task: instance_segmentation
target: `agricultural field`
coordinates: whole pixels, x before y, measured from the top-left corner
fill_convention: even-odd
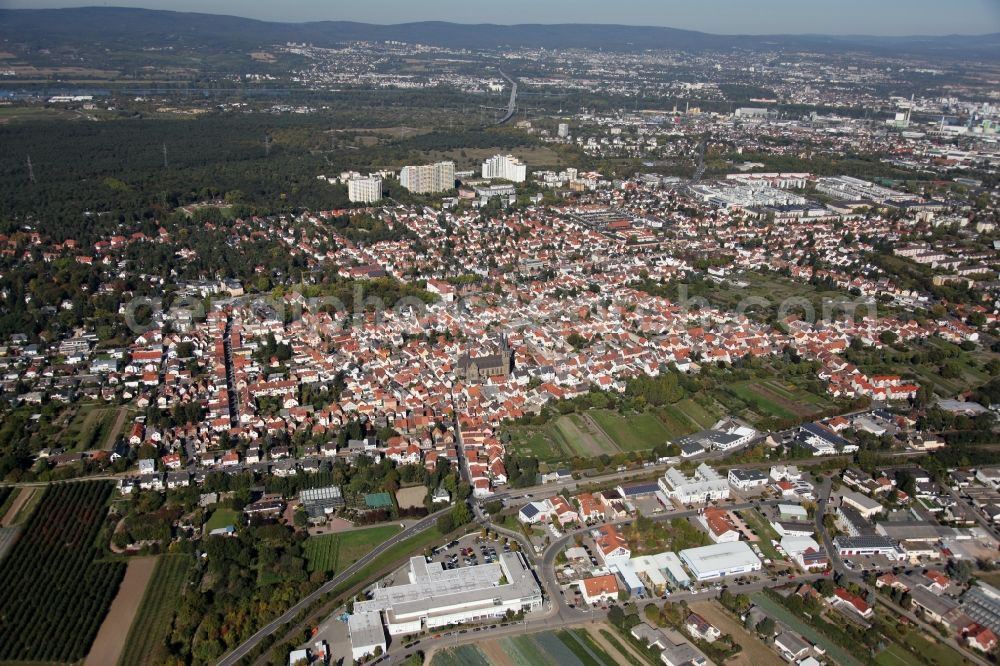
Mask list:
[[[825,398],[778,379],[767,379],[733,383],[728,390],[745,403],[755,412],[766,417],[804,421],[830,408],[833,404]]]
[[[618,452],[619,448],[602,427],[596,421],[591,413],[577,414],[573,413],[556,419],[552,424],[554,432],[563,449],[573,455],[584,457],[591,457],[603,454],[613,455]]]
[[[126,568],[123,562],[98,562],[97,536],[105,522],[107,501],[112,491],[112,484],[103,482],[81,482],[50,485],[25,527],[22,535],[0,567],[0,615],[5,619],[0,625],[0,661],[77,662],[85,657],[116,594]]]
[[[18,489],[10,486],[0,486],[0,526],[3,525],[2,520],[7,511],[15,499],[18,493]]]
[[[566,456],[560,445],[549,434],[546,428],[539,428],[531,426],[510,426],[503,431],[511,436],[509,448],[522,454],[533,456],[544,462],[551,462],[563,460]]]
[[[192,557],[186,554],[175,553],[160,556],[152,577],[142,598],[141,605],[130,626],[124,649],[118,662],[119,666],[142,666],[162,663],[168,656],[164,643],[170,629],[171,622],[193,562]]]
[[[920,660],[924,663],[933,666],[962,666],[973,663],[954,649],[940,640],[929,640],[918,630],[912,630],[907,633],[902,642],[905,647],[909,648],[912,654],[920,655]]]
[[[801,618],[793,614],[784,606],[762,593],[757,593],[751,596],[752,601],[760,606],[765,612],[776,620],[785,624],[811,642],[824,648],[833,662],[841,666],[861,666],[859,661],[839,645],[821,633]]]
[[[451,648],[435,654],[431,662],[432,666],[615,666],[621,663],[627,663],[631,655],[609,654],[588,630],[582,627],[555,632],[551,631],[483,641],[477,644]]]
[[[20,489],[20,491],[8,498],[8,506],[5,515],[0,516],[0,526],[8,527],[20,524],[27,520],[37,507],[39,502],[43,495],[43,491],[39,489],[27,487]]]
[[[505,430],[511,437],[510,448],[523,454],[537,457],[541,462],[556,463],[575,457],[591,458],[598,456],[649,450],[657,445],[672,441],[699,430],[710,428],[722,414],[722,407],[713,403],[709,409],[688,397],[676,403],[636,414],[632,413],[623,415],[615,411],[604,409],[595,409],[560,416],[542,426],[509,425]]]
[[[319,571],[329,574],[341,571],[351,565],[376,546],[386,541],[401,530],[398,524],[392,524],[332,534],[310,537],[303,545],[304,554],[307,561],[307,567],[310,572]]]
[[[135,617],[156,567],[157,556],[148,556],[128,559],[127,569],[118,591],[87,655],[84,666],[102,666],[116,663],[124,650],[127,636],[121,628],[129,625]]]
[[[73,416],[66,427],[60,434],[58,439],[59,445],[68,450],[81,451],[105,447],[109,439],[113,444],[113,439],[117,434],[114,430],[121,425],[118,415],[121,408],[109,407],[93,404],[88,404],[80,407]]]
[[[664,443],[669,440],[671,434],[660,420],[652,412],[644,412],[639,414],[623,416],[609,410],[592,410],[589,414],[608,435],[622,451],[648,450],[659,444]]]

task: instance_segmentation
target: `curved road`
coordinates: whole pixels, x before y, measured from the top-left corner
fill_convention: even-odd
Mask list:
[[[451,510],[450,506],[429,515],[420,521],[398,533],[369,552],[356,562],[313,592],[298,602],[282,615],[269,623],[255,633],[250,638],[220,660],[217,666],[234,666],[255,647],[263,639],[291,621],[293,617],[319,598],[342,584],[361,569],[394,545],[431,527],[440,516]]]
[[[549,544],[535,562],[535,568],[545,599],[544,610],[518,623],[481,632],[474,628],[445,630],[437,638],[426,637],[419,640],[420,645],[412,644],[407,648],[390,651],[385,663],[389,666],[397,666],[416,649],[424,650],[426,655],[440,650],[500,637],[584,625],[605,620],[608,611],[604,608],[570,608],[568,598],[563,594],[555,578],[555,557],[574,536],[595,529],[595,525],[567,531]],[[805,574],[793,569],[780,573],[764,571],[747,574],[757,579],[740,584],[721,579],[717,582],[738,593],[751,593],[776,584],[772,578],[785,582],[795,580],[805,582],[815,581],[823,577],[822,573]],[[720,591],[710,587],[699,591],[675,591],[668,597],[671,602],[716,598]],[[759,505],[771,505],[790,502],[784,497],[753,502],[721,504],[727,510],[747,509]],[[668,512],[652,517],[652,521],[691,517],[698,514],[699,509]],[[660,597],[633,599],[641,613],[647,604],[661,604]],[[633,517],[603,523],[620,525],[632,522]],[[525,556],[530,557],[530,551],[524,551]],[[520,535],[515,535],[521,541]]]
[[[518,85],[516,81],[504,72],[502,70],[498,70],[503,78],[510,82],[512,87],[506,114],[495,124],[500,125],[505,123],[513,117],[516,112],[516,100]]]

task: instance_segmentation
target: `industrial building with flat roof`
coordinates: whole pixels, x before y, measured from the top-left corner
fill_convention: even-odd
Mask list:
[[[439,562],[428,563],[423,557],[411,557],[408,575],[410,583],[374,589],[370,600],[354,603],[354,614],[382,615],[390,635],[410,634],[442,626],[500,618],[507,612],[528,611],[542,604],[541,590],[532,572],[520,553],[502,553],[498,562],[448,570]]]
[[[379,616],[375,613],[352,614],[348,619],[347,625],[352,647],[352,657],[356,662],[367,656],[376,654],[376,648],[381,648],[381,654],[386,651],[386,640],[383,625]]]
[[[761,470],[751,469],[733,468],[728,473],[727,479],[731,485],[741,490],[747,490],[758,487],[763,487],[767,485],[769,481],[768,475]]]
[[[666,497],[676,500],[684,504],[701,503],[728,498],[730,494],[730,487],[728,481],[703,462],[690,477],[674,467],[669,468],[664,475],[657,483]]]
[[[839,555],[844,556],[854,555],[859,556],[882,555],[890,559],[903,560],[904,554],[892,539],[881,536],[865,535],[857,536],[839,536],[834,538],[834,545]]]
[[[681,551],[680,556],[697,581],[701,581],[760,570],[762,566],[761,561],[746,542],[736,541],[688,549]]]

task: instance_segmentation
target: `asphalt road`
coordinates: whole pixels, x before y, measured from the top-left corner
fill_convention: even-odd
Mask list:
[[[497,123],[497,125],[502,125],[512,118],[516,111],[516,100],[518,85],[515,80],[501,70],[499,70],[501,75],[502,76],[511,83],[512,87],[506,113]]]
[[[312,593],[302,599],[282,615],[269,623],[254,634],[246,641],[220,660],[217,666],[233,666],[238,662],[264,639],[292,620],[297,614],[319,598],[345,582],[362,568],[396,544],[433,526],[438,517],[451,510],[451,506],[428,516],[411,526],[401,531],[366,554],[360,559]]]

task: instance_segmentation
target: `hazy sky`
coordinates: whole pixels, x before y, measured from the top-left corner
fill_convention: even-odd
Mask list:
[[[197,11],[290,22],[318,20],[350,20],[375,23],[396,23],[426,20],[445,20],[463,23],[610,23],[669,26],[718,33],[804,33],[906,35],[917,34],[980,34],[1000,31],[1000,0],[158,0],[123,0],[108,2],[97,0],[0,0],[0,7],[31,8],[100,5],[121,5],[181,11]]]

